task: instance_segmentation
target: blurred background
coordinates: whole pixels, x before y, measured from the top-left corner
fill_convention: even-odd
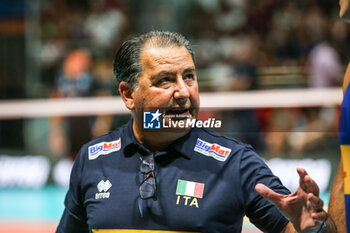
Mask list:
[[[35,115],[39,103],[60,100],[68,101],[80,98],[90,101],[100,98],[118,98],[117,84],[112,72],[114,54],[128,36],[153,29],[180,32],[190,40],[195,50],[200,89],[203,96],[214,93],[211,99],[218,107],[205,108],[199,115],[203,118],[212,116],[223,120],[224,129],[220,132],[253,145],[287,187],[294,191],[299,183],[294,167],[304,167],[319,184],[326,204],[339,161],[340,155],[337,132],[341,100],[341,85],[350,50],[350,27],[338,18],[339,2],[326,0],[293,1],[265,0],[151,0],[144,1],[129,0],[0,0],[0,233],[54,232],[63,210],[63,203],[72,163],[80,146],[95,137],[108,132],[127,122],[130,116],[127,112],[92,114],[60,114],[60,111],[45,115]],[[224,102],[215,100],[215,93],[229,96],[225,100],[231,107],[219,108]],[[245,220],[243,232],[259,232]],[[235,107],[230,105],[232,101],[246,103],[251,107]],[[271,93],[275,96],[269,100],[271,106],[259,104]],[[300,101],[300,93],[307,93],[318,89],[317,95],[311,94]],[[19,103],[26,103],[26,111],[34,113],[23,115]],[[18,110],[18,114],[7,114],[11,106]],[[112,110],[121,106],[108,105]],[[282,106],[278,101],[291,103]],[[90,103],[88,110],[97,107]],[[249,97],[240,99],[244,92]],[[259,98],[247,98],[255,95]]]

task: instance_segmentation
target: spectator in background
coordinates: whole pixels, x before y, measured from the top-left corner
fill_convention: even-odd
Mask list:
[[[328,35],[329,31],[329,23],[325,19],[323,15],[319,6],[315,5],[310,8],[309,13],[304,21],[305,27],[310,33],[312,35],[311,40],[313,45],[309,53],[308,58],[308,62],[310,73],[310,81],[309,86],[312,88],[321,88],[337,86],[341,86],[340,75],[341,69],[341,65],[340,58],[338,53],[331,44],[331,37],[332,36]]]
[[[62,71],[58,76],[56,85],[58,94],[64,97],[68,97],[87,96],[91,94],[92,88],[93,79],[89,71],[91,63],[91,59],[90,54],[88,50],[80,49],[72,50],[65,59],[63,63],[63,67]]]
[[[58,76],[55,88],[51,96],[54,98],[65,98],[91,96],[98,94],[108,95],[108,92],[101,92],[98,87],[96,82],[90,73],[91,59],[89,51],[82,49],[77,49],[70,52],[64,60],[62,70]],[[81,145],[92,138],[92,136],[99,136],[97,135],[92,135],[91,130],[100,134],[108,132],[109,130],[111,120],[106,119],[102,120],[109,125],[104,125],[103,130],[94,129],[93,125],[88,117],[70,117],[66,119],[62,117],[55,117],[50,119],[50,136],[49,134],[50,148],[52,153],[58,155],[68,154],[71,159],[74,159]],[[96,121],[96,122],[100,122],[99,117],[103,117],[106,118],[106,116],[99,116]]]
[[[211,14],[213,22],[213,31],[222,36],[223,35],[229,35],[239,30],[243,27],[246,20],[246,14],[245,10],[246,6],[246,0],[221,0],[219,1],[203,1],[199,3]]]
[[[109,1],[103,0],[98,1],[92,1],[91,5],[92,4],[90,13],[87,17],[84,26],[87,33],[91,42],[91,46],[94,50],[94,53],[103,55],[109,52],[114,49],[114,44],[119,42],[123,38],[124,34],[127,29],[128,21],[126,16],[122,10],[116,7],[111,7],[106,3]]]
[[[111,70],[112,65],[112,61],[105,59],[96,59],[93,64],[91,72],[94,78],[95,82],[96,89],[93,95],[96,96],[111,96],[115,93],[117,88],[113,81],[112,76],[113,78],[113,73]],[[110,131],[111,126],[114,121],[113,117],[110,115],[100,115],[96,118],[95,118],[91,132],[92,138],[95,138]],[[118,117],[121,118],[121,116]]]
[[[52,74],[57,72],[58,68],[57,64],[72,47],[88,47],[94,57],[104,58],[112,56],[113,51],[119,46],[126,33],[130,28],[129,18],[123,1],[117,0],[78,1],[67,1],[54,0],[45,2],[41,5],[40,24],[40,67],[41,81],[49,90],[56,84]]]
[[[258,80],[257,73],[258,69],[254,58],[255,50],[253,44],[253,39],[248,35],[240,38],[236,41],[237,45],[231,54],[231,74],[228,80],[227,87],[228,85],[230,91],[247,91],[256,90],[258,87],[257,78]],[[251,144],[258,150],[265,148],[264,147],[264,143],[262,138],[261,131],[256,110],[252,109],[233,110],[228,114],[223,114],[223,122],[228,123],[227,130],[229,132],[236,132],[235,136],[246,143]]]
[[[308,14],[302,12],[297,13],[295,7],[298,3],[288,2],[281,13],[277,13],[274,22],[274,31],[272,40],[278,43],[277,49],[278,55],[289,59],[285,64],[308,65],[309,74],[308,79],[310,88],[325,88],[339,85],[339,75],[341,68],[341,64],[338,52],[335,50],[327,40],[332,38],[327,34],[329,23],[321,8],[318,4],[312,3],[304,9]],[[299,156],[315,148],[319,148],[327,138],[327,132],[333,132],[337,115],[336,109],[326,108],[314,108],[312,109],[276,109],[272,111],[275,116],[270,118],[270,124],[277,126],[278,130],[272,128],[274,132],[267,132],[267,143],[269,152],[276,155],[280,156],[288,151]],[[286,36],[282,31],[295,31],[294,35]],[[300,63],[296,62],[294,58],[300,58]],[[287,10],[289,10],[286,16],[281,15]],[[304,14],[303,20],[299,17]],[[283,124],[280,123],[283,118]],[[288,45],[292,40],[292,44]]]
[[[317,88],[322,88],[326,87],[339,86],[340,81],[340,77],[341,65],[338,53],[336,51],[330,44],[325,41],[321,41],[316,45],[314,47],[311,51],[309,56],[310,76],[310,87]]]
[[[310,13],[305,20],[305,24],[312,35],[312,41],[314,45],[308,55],[308,65],[310,75],[309,82],[309,87],[314,88],[327,88],[336,86],[340,86],[340,78],[341,64],[338,52],[333,48],[326,35],[328,28],[328,24],[322,15],[320,7],[315,5],[310,8]],[[336,122],[337,110],[333,108],[321,107],[301,111],[295,125],[292,130],[297,132],[290,133],[288,140],[289,145],[291,146],[292,150],[300,154],[310,148],[320,146],[327,137],[327,132],[330,132],[334,130],[334,123]]]
[[[239,43],[236,47],[235,51],[232,52],[232,57],[233,63],[232,72],[230,80],[230,89],[239,91],[250,90],[254,90],[258,89],[258,78],[257,74],[258,68],[254,57],[255,51],[253,40],[250,36],[246,36],[241,38],[237,42]]]

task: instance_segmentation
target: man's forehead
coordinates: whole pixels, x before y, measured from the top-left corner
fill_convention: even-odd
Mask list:
[[[158,66],[172,65],[181,66],[188,66],[190,65],[194,67],[193,61],[191,56],[187,49],[183,46],[179,46],[173,45],[175,46],[157,47],[152,46],[148,47],[145,47],[142,51],[140,55],[140,58],[144,68],[155,68]]]
[[[176,55],[176,52],[175,54],[170,51],[175,51],[178,53],[181,51],[185,52],[186,54],[190,55],[190,54],[185,46],[180,46],[173,44],[172,44],[165,46],[157,46],[151,43],[146,43],[143,47],[140,54],[141,54],[141,56],[146,53],[148,54],[155,55],[166,55],[170,56],[172,55]]]

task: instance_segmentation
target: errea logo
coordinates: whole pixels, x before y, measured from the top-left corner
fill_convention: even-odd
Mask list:
[[[95,194],[95,199],[99,199],[108,198],[110,197],[110,192],[107,192],[112,186],[111,182],[109,180],[103,181],[105,180],[101,180],[97,185],[97,187],[98,191],[100,192]]]
[[[118,139],[118,140],[107,142],[101,142],[91,146],[89,146],[88,150],[89,160],[93,160],[97,158],[101,155],[105,155],[111,153],[115,151],[119,151],[121,147],[121,138]]]
[[[225,161],[228,157],[231,151],[231,149],[229,148],[227,148],[215,143],[210,143],[200,139],[199,137],[193,150],[207,156],[210,156],[220,161]]]

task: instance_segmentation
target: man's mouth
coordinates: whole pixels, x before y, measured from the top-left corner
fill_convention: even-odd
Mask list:
[[[188,118],[192,116],[192,115],[189,108],[173,108],[168,110],[167,110],[165,115],[170,117],[173,118]]]

